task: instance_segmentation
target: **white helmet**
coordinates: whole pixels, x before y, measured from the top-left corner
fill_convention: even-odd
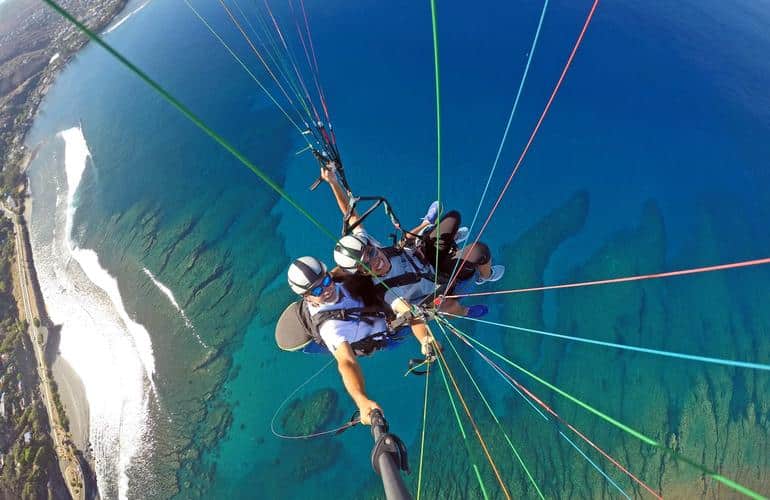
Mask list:
[[[290,266],[287,273],[288,283],[291,289],[297,294],[302,295],[309,291],[314,285],[320,281],[327,271],[326,265],[314,257],[306,256],[295,260]]]
[[[340,268],[349,273],[355,273],[358,265],[362,258],[364,250],[369,243],[365,237],[357,235],[346,235],[339,240],[336,245],[333,252],[335,262]]]

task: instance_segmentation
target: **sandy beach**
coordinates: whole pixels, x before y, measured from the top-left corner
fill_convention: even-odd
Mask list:
[[[89,407],[83,383],[71,366],[62,357],[57,356],[52,365],[53,377],[57,384],[59,395],[69,421],[69,427],[72,439],[78,449],[82,451],[86,457],[90,457],[89,448]]]
[[[51,369],[53,379],[57,385],[59,397],[66,413],[69,423],[69,432],[76,447],[90,460],[90,455],[88,451],[89,435],[89,407],[84,386],[81,379],[73,369],[60,355],[58,351],[59,337],[59,325],[53,325],[48,317],[37,277],[33,272],[32,286],[36,304],[34,306],[38,315],[43,323],[49,326],[47,330],[45,350],[46,354],[46,363]],[[31,217],[33,198],[28,192],[24,205],[24,219],[28,225]],[[26,160],[21,170],[24,172],[30,161],[35,155],[34,151]],[[30,265],[31,269],[34,269],[34,265]]]
[[[92,458],[89,448],[89,406],[84,384],[73,368],[60,356],[58,350],[60,325],[54,325],[48,315],[33,260],[31,248],[27,246],[29,283],[32,290],[32,299],[30,305],[34,315],[39,319],[43,328],[45,361],[56,384],[59,397],[69,423],[69,431],[72,440],[76,447],[89,462],[93,470]],[[23,225],[27,234],[25,241],[29,244],[29,223],[31,219],[33,198],[28,191],[24,200]],[[37,152],[36,147],[25,156],[21,171],[25,172],[30,163],[35,157]],[[19,309],[23,310],[22,297],[17,297]]]

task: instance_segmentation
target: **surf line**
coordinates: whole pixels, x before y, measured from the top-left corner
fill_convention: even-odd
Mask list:
[[[195,328],[193,324],[185,312],[178,303],[172,291],[155,277],[152,272],[143,267],[143,271],[160,291],[167,297],[169,301],[180,314],[187,328],[191,330],[196,339],[201,346],[208,349],[209,347],[202,339]]]
[[[108,34],[112,32],[127,21],[127,20],[146,7],[152,0],[147,0],[137,8],[126,15],[110,27],[105,30],[102,34],[104,35]]]

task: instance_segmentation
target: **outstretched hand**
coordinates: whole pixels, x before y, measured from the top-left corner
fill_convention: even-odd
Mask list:
[[[365,425],[371,425],[371,412],[376,409],[382,412],[382,408],[375,402],[371,400],[362,401],[358,406],[360,414],[361,423]]]
[[[426,357],[436,355],[437,350],[439,351],[443,351],[443,347],[436,338],[432,338],[429,342],[426,338],[426,342],[421,342],[421,351],[422,355]]]

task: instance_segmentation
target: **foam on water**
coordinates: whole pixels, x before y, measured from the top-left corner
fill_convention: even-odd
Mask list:
[[[144,272],[161,292],[166,296],[174,307],[180,314],[187,328],[192,331],[199,344],[208,349],[208,347],[198,334],[194,326],[185,312],[177,302],[173,293],[170,289],[158,280],[147,268],[143,268]]]
[[[105,35],[110,33],[127,21],[127,20],[140,11],[149,4],[151,0],[148,0],[122,18],[117,21],[111,26],[106,29],[102,34]]]
[[[56,181],[55,209],[37,215],[34,207],[30,226],[35,263],[42,291],[50,317],[54,324],[61,325],[60,354],[72,366],[83,381],[90,412],[90,440],[93,447],[97,479],[102,496],[128,498],[128,470],[133,458],[149,445],[147,422],[155,365],[149,333],[143,326],[131,318],[124,307],[116,279],[100,266],[96,252],[78,247],[72,236],[73,220],[77,205],[76,193],[86,167],[90,153],[81,128],[72,128],[59,133],[65,144],[64,167],[66,182]],[[52,231],[36,230],[36,225],[42,226],[52,225]],[[53,224],[43,219],[50,216],[53,210]]]

